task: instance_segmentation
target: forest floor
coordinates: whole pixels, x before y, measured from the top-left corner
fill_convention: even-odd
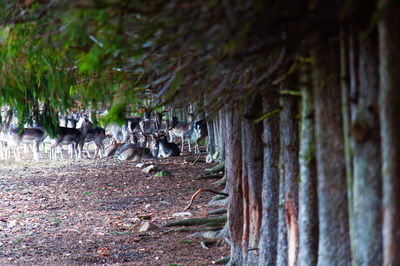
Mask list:
[[[175,215],[182,212],[195,192],[201,188],[213,188],[212,179],[196,180],[199,176],[203,175],[204,169],[214,165],[205,163],[204,155],[193,165],[198,156],[191,154],[179,157],[151,160],[159,170],[170,172],[170,176],[155,177],[155,172],[143,173],[141,168],[136,167],[138,162],[118,162],[113,158],[72,160],[68,159],[49,160],[45,159],[39,162],[28,159],[18,162],[13,160],[0,161],[0,265],[136,265],[211,265],[229,253],[228,245],[220,241],[207,248],[200,244],[203,239],[191,236],[194,232],[176,232],[170,227],[159,227],[167,222],[184,218]],[[214,195],[204,192],[197,196],[191,209],[189,218],[204,217],[207,211],[218,208],[206,205]],[[155,228],[142,232],[138,230],[147,222],[154,224]],[[32,158],[31,154],[25,154],[25,158]]]

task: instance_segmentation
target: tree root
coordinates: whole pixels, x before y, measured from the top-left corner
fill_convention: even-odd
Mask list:
[[[227,185],[226,184],[227,179],[225,174],[222,178],[214,182],[213,184],[217,185],[218,188],[223,188]]]
[[[216,261],[215,260],[215,264],[219,265],[222,264],[227,264],[229,262],[230,258],[230,256],[226,256],[226,257],[220,259]]]
[[[227,209],[225,208],[219,208],[221,209],[212,210],[207,212],[207,215],[214,215],[223,214],[227,213]]]
[[[175,221],[173,222],[167,223],[161,226],[162,227],[182,226],[187,226],[204,225],[212,223],[222,223],[226,222],[228,216],[224,215],[223,216],[217,217],[194,218],[193,218]]]
[[[225,162],[223,162],[221,163],[216,166],[212,168],[209,168],[205,169],[205,172],[213,173],[217,173],[223,171],[224,171],[225,167]]]
[[[214,193],[220,195],[226,196],[227,198],[228,194],[226,193],[217,191],[209,189],[199,189],[192,197],[190,202],[186,208],[184,209],[185,211],[189,209],[192,205],[195,198],[200,192],[204,191]]]
[[[195,179],[197,180],[208,179],[217,178],[221,178],[224,176],[220,174],[211,174],[209,175],[204,175],[197,178]]]

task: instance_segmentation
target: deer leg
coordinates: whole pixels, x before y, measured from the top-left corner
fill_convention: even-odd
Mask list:
[[[191,138],[190,137],[186,138],[188,139],[188,147],[190,153],[191,151]]]
[[[40,143],[36,142],[33,144],[33,149],[34,159],[37,161],[39,161],[39,144]]]

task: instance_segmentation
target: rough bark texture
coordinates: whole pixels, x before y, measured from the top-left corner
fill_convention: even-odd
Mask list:
[[[298,99],[294,96],[283,96],[281,99],[282,110],[281,112],[280,131],[283,147],[282,153],[283,157],[284,176],[285,180],[284,184],[286,224],[288,236],[288,265],[297,265],[299,242],[298,215],[299,210],[298,203],[298,188],[299,166],[298,154],[299,150],[298,145],[298,122],[296,116],[298,112]]]
[[[399,51],[400,43],[400,34],[398,34],[398,27],[400,24],[400,3],[396,1],[380,0],[380,5],[385,7],[384,14],[379,23],[379,30],[380,90],[380,96],[379,103],[380,111],[382,151],[383,201],[383,241],[384,265],[400,265],[400,169],[400,74],[400,55]]]
[[[325,38],[327,36],[318,36],[313,42],[311,52],[313,79],[315,116],[316,150],[318,181],[319,240],[318,257],[318,265],[351,265],[351,257],[349,237],[349,228],[347,198],[343,132],[341,112],[341,95],[339,75],[340,75],[339,44],[336,39]]]
[[[315,154],[314,118],[313,102],[311,86],[308,81],[308,68],[307,66],[301,76],[302,90],[302,102],[301,123],[300,146],[299,162],[300,166],[299,201],[299,236],[300,240],[298,262],[299,266],[317,265],[318,249],[318,210],[317,187],[316,161]]]
[[[348,31],[347,27],[343,26],[341,30],[340,43],[340,55],[341,87],[342,109],[343,129],[345,156],[346,167],[347,189],[348,204],[349,222],[349,229],[351,250],[352,258],[355,253],[354,242],[354,225],[353,196],[353,174],[352,155],[350,145],[350,106],[349,101],[350,97],[349,80],[350,73],[355,73],[355,64],[350,63],[354,61],[352,58],[354,57],[350,51],[349,53],[350,48],[348,35],[347,31]],[[352,86],[356,84],[352,84]]]
[[[288,242],[286,222],[285,201],[285,170],[283,162],[283,138],[281,138],[280,141],[279,169],[279,193],[278,216],[278,234],[277,257],[277,265],[288,265]]]
[[[260,237],[262,213],[262,200],[261,195],[262,191],[263,171],[263,149],[262,140],[263,126],[261,123],[255,124],[253,120],[261,115],[262,111],[262,104],[261,97],[257,96],[253,99],[248,100],[244,109],[244,116],[242,122],[242,147],[243,161],[245,165],[243,171],[247,171],[249,204],[248,208],[250,225],[249,230],[249,241],[248,246],[251,250],[248,254],[247,258],[244,262],[244,264],[255,265],[258,261],[258,253],[257,249]]]
[[[225,112],[226,119],[225,120],[225,133],[227,137],[226,140],[226,159],[225,163],[227,172],[227,186],[229,195],[228,206],[228,222],[231,245],[231,255],[229,265],[242,265],[242,249],[241,247],[243,231],[243,205],[242,184],[241,177],[242,173],[241,150],[241,124],[238,110],[237,110],[232,107],[228,107]]]
[[[350,78],[359,80],[359,87],[353,97],[351,108],[351,142],[353,158],[353,197],[354,219],[354,253],[353,262],[357,265],[382,265],[382,259],[382,190],[380,146],[380,133],[378,111],[378,90],[379,86],[378,69],[378,50],[377,35],[374,31],[368,37],[359,43],[359,56],[356,56],[358,62],[359,70]]]
[[[250,236],[250,210],[249,187],[249,179],[246,159],[245,134],[244,124],[242,120],[242,178],[242,183],[243,205],[243,228],[242,245],[243,259],[242,263],[246,266],[248,259],[249,240]]]
[[[259,256],[259,265],[276,265],[278,234],[278,227],[279,181],[279,172],[278,168],[279,160],[279,117],[277,114],[267,118],[263,121],[264,131],[264,165],[262,189],[262,202],[263,206],[262,229],[261,236],[258,248]],[[276,101],[276,95],[272,93],[263,98],[263,113],[271,112],[273,110],[279,107]]]
[[[219,113],[219,139],[218,144],[219,142],[220,156],[219,161],[221,162],[225,161],[226,153],[226,146],[225,148],[226,142],[225,121],[225,110],[220,110]]]

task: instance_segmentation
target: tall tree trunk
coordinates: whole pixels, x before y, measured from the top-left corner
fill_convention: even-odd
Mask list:
[[[351,73],[355,73],[355,64],[351,63],[354,57],[350,51],[349,53],[349,40],[347,31],[347,27],[343,26],[340,33],[340,65],[342,109],[343,128],[344,144],[346,168],[347,188],[349,223],[349,230],[352,259],[355,252],[354,241],[354,222],[353,199],[353,174],[352,155],[350,145],[350,106],[349,102],[350,96],[350,91],[349,87],[350,83],[349,77]],[[351,79],[351,87],[354,88],[356,80]]]
[[[378,89],[379,85],[378,70],[378,45],[377,32],[373,31],[367,38],[358,43],[358,34],[353,35],[355,43],[350,47],[359,46],[359,49],[355,49],[354,54],[360,53],[354,57],[358,62],[359,69],[350,78],[359,80],[359,85],[352,97],[351,112],[351,142],[353,158],[353,195],[354,217],[354,245],[355,251],[353,259],[356,265],[382,265],[382,192],[380,138],[380,133],[378,107]],[[362,29],[355,31],[362,32]]]
[[[318,249],[318,210],[317,187],[316,161],[315,154],[314,118],[313,99],[311,87],[309,80],[309,65],[305,63],[301,74],[300,79],[302,86],[302,100],[300,146],[299,160],[300,168],[299,199],[299,236],[300,240],[298,265],[302,266],[317,265]]]
[[[264,130],[264,164],[262,190],[262,202],[263,206],[262,229],[260,241],[258,246],[259,258],[259,265],[267,265],[269,266],[276,265],[278,236],[278,215],[279,193],[279,171],[278,167],[279,161],[279,149],[280,145],[279,138],[279,115],[275,114],[266,118],[263,122]],[[277,97],[276,93],[269,92],[267,96],[263,97],[263,114],[280,108],[276,101]]]
[[[226,141],[225,124],[225,110],[223,109],[219,111],[219,141],[220,159],[219,157],[220,162],[221,162],[225,161],[226,153],[225,147],[226,143],[227,139]]]
[[[285,200],[285,209],[288,238],[288,265],[297,265],[299,242],[298,213],[298,187],[299,167],[298,153],[299,149],[298,144],[298,122],[296,116],[298,112],[298,100],[293,96],[281,96],[281,102],[282,106],[280,126],[280,133],[283,144],[283,148],[281,152],[283,153],[283,158],[284,176],[285,180],[284,184]]]
[[[261,195],[262,191],[263,161],[263,145],[262,141],[263,125],[260,123],[256,124],[254,121],[262,112],[262,104],[261,97],[258,95],[252,99],[248,99],[245,104],[244,111],[244,116],[242,122],[242,148],[243,178],[247,177],[248,183],[248,202],[244,201],[244,213],[248,212],[248,220],[249,224],[248,231],[249,235],[248,244],[244,249],[244,264],[255,265],[258,261],[258,254],[257,250],[260,237],[262,213],[262,199]],[[247,254],[247,247],[252,251]],[[247,229],[245,225],[245,230]]]
[[[383,198],[383,239],[384,265],[400,265],[400,178],[400,88],[400,55],[399,51],[400,43],[400,36],[398,33],[398,25],[400,25],[400,5],[399,1],[379,0],[380,7],[384,9],[384,13],[380,20],[378,25],[379,33],[380,87],[379,106],[380,110],[382,153]]]
[[[227,179],[227,185],[229,197],[228,204],[228,221],[231,245],[231,255],[229,265],[242,265],[242,249],[241,247],[243,231],[243,206],[242,183],[241,177],[242,173],[241,150],[241,123],[238,108],[234,107],[226,107],[225,114],[226,118],[225,120],[226,126],[225,131],[226,137],[226,160],[225,160]]]
[[[285,203],[285,170],[283,162],[284,158],[283,154],[284,144],[283,139],[284,138],[280,137],[280,141],[279,168],[279,192],[278,215],[278,233],[277,256],[277,265],[288,265],[288,242],[286,222]],[[282,123],[281,119],[279,123]]]
[[[215,115],[214,118],[211,113],[206,109],[205,112],[207,128],[208,135],[207,140],[208,138],[208,153],[207,157],[212,159],[212,157],[214,154],[216,150],[215,134],[214,121],[216,119]],[[206,97],[204,100],[205,109],[207,106],[208,101]]]
[[[318,260],[318,265],[351,265],[351,257],[349,237],[349,226],[347,200],[346,179],[343,132],[341,111],[340,68],[340,64],[338,34],[332,38],[319,34],[316,39],[312,41],[312,47],[311,51],[314,92],[316,150],[318,181],[318,202],[319,224],[319,237]]]

